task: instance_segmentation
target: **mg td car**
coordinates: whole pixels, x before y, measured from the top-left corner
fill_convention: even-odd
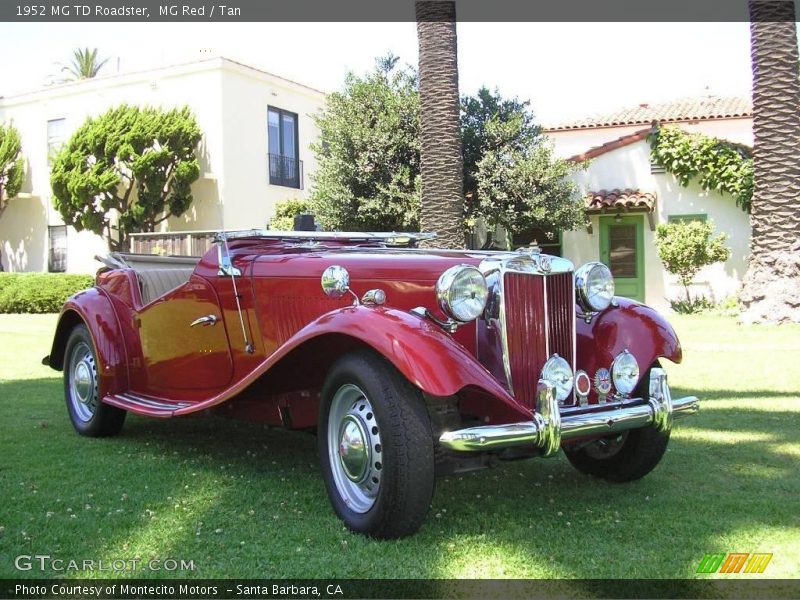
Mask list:
[[[499,460],[553,455],[563,449],[570,463],[580,472],[618,483],[638,479],[650,472],[664,456],[674,419],[698,411],[697,397],[672,398],[660,360],[681,361],[681,347],[673,329],[658,312],[638,302],[614,296],[614,279],[605,264],[592,262],[575,269],[570,261],[531,249],[516,252],[456,251],[416,248],[425,234],[325,233],[247,231],[218,233],[214,247],[201,258],[111,255],[97,275],[95,286],[71,297],[63,307],[46,364],[63,372],[66,409],[77,432],[89,436],[118,435],[128,412],[170,419],[205,410],[297,430],[316,431],[323,479],[334,510],[350,529],[384,539],[415,533],[428,513],[437,475],[484,467]]]

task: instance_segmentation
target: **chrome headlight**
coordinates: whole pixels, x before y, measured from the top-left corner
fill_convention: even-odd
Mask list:
[[[549,382],[555,387],[556,399],[559,402],[563,402],[569,395],[573,387],[573,372],[568,362],[557,354],[555,354],[548,359],[543,368],[541,378]]]
[[[639,378],[640,371],[636,359],[627,349],[616,356],[612,364],[612,379],[617,392],[627,395],[631,393],[635,388]]]
[[[575,274],[575,283],[577,300],[584,310],[590,312],[598,312],[606,309],[612,301],[615,291],[614,279],[609,269],[605,264],[598,262],[589,262],[580,267]]]
[[[488,294],[488,287],[484,275],[476,267],[468,265],[457,265],[446,270],[439,278],[436,285],[436,292],[439,305],[446,315],[460,322],[465,323],[473,320],[482,314],[486,305]]]

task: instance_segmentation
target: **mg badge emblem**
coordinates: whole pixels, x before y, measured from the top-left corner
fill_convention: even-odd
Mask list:
[[[594,379],[594,385],[601,397],[601,401],[604,401],[606,396],[610,393],[612,384],[611,381],[611,375],[608,369],[604,368],[597,369]]]
[[[549,256],[545,255],[541,255],[539,261],[539,266],[542,271],[546,273],[550,272],[552,268],[551,260]]]

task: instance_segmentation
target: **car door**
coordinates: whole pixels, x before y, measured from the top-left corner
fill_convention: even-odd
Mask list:
[[[145,388],[138,391],[168,398],[180,398],[180,390],[218,390],[225,387],[231,380],[233,373],[233,364],[226,327],[218,296],[213,286],[205,279],[193,274],[188,282],[167,294],[161,299],[145,307],[138,315],[145,371]]]

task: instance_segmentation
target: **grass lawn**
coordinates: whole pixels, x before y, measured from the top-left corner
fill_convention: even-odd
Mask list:
[[[672,318],[684,345],[684,365],[667,364],[674,395],[697,394],[703,401],[701,415],[678,423],[663,463],[644,480],[616,486],[574,472],[564,457],[501,464],[499,468],[439,480],[428,521],[414,538],[382,543],[347,532],[330,508],[319,472],[314,437],[209,417],[154,420],[130,415],[121,436],[109,440],[78,437],[67,419],[60,374],[40,365],[40,358],[49,352],[55,316],[0,315],[0,578],[21,576],[12,563],[18,554],[48,554],[59,558],[128,559],[176,558],[194,561],[193,577],[491,578],[691,578],[705,552],[773,552],[765,577],[792,578],[800,573],[800,370],[800,327],[740,327],[731,319],[709,316]],[[174,575],[143,571],[136,576]]]

